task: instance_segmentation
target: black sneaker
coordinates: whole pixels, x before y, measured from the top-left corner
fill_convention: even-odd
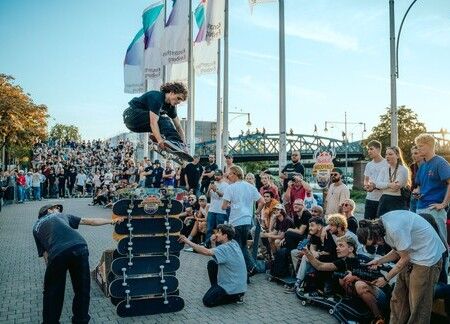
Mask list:
[[[251,277],[258,273],[256,267],[256,266],[254,267],[250,270],[248,272],[248,277]]]
[[[236,304],[243,304],[244,302],[244,297],[242,294],[236,302]]]

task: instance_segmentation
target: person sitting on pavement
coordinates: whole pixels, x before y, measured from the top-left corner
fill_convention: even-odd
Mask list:
[[[386,288],[382,289],[368,282],[354,274],[355,270],[362,268],[361,264],[356,256],[357,242],[352,238],[344,236],[338,239],[336,250],[338,259],[333,262],[322,262],[314,257],[313,253],[307,248],[304,249],[304,253],[310,263],[316,270],[324,272],[334,272],[345,273],[344,277],[339,279],[339,283],[347,295],[360,298],[368,307],[371,311],[374,317],[373,323],[378,324],[385,324],[384,312],[388,306],[388,296],[390,289]]]
[[[288,205],[288,209],[289,213],[292,213],[292,208],[293,204],[296,199],[300,199],[304,200],[306,196],[306,192],[312,190],[310,186],[303,178],[301,174],[294,175],[292,180],[288,181],[287,189],[284,196],[284,200]]]
[[[273,227],[267,233],[266,231],[261,233],[261,237],[262,241],[267,243],[270,248],[272,255],[279,249],[283,240],[285,236],[286,231],[294,226],[294,224],[291,218],[287,216],[286,212],[282,204],[279,204],[274,207],[273,212]]]
[[[319,205],[315,206],[313,206],[310,210],[312,217],[324,217],[324,212],[323,208]]]
[[[355,234],[356,234],[358,227],[358,222],[354,215],[355,206],[356,206],[355,202],[351,199],[345,199],[341,205],[340,211],[342,215],[346,216],[347,219],[348,229],[349,230]]]
[[[203,195],[199,197],[199,203],[200,209],[194,213],[194,221],[193,226],[188,238],[190,240],[194,239],[204,245],[204,237],[206,233],[206,217],[208,210],[209,205],[207,203],[206,196]],[[184,251],[192,251],[192,249],[188,248]],[[202,239],[203,236],[203,241]]]
[[[196,252],[208,256],[212,256],[214,260],[210,260],[207,265],[208,274],[211,286],[203,298],[203,304],[207,307],[211,307],[243,301],[243,297],[247,289],[247,271],[245,261],[240,246],[234,239],[236,233],[232,225],[220,224],[217,228],[217,232],[211,236],[211,241],[214,247],[217,243],[221,244],[210,249],[194,243],[181,234],[179,241],[188,245]]]
[[[271,177],[270,174],[264,173],[262,171],[261,179],[261,183],[262,185],[259,191],[261,195],[265,195],[263,194],[268,191],[273,193],[273,197],[271,198],[277,199],[275,200],[280,201],[280,199],[278,191],[278,187],[271,181]]]
[[[293,212],[290,216],[294,223],[294,227],[287,230],[285,234],[284,242],[281,243],[286,247],[291,250],[296,248],[299,242],[300,242],[307,237],[308,233],[309,220],[310,220],[312,216],[310,212],[305,208],[304,201],[301,199],[295,199],[293,206]]]
[[[47,266],[44,279],[43,310],[43,323],[59,323],[63,305],[67,271],[69,271],[74,291],[73,305],[72,309],[73,313],[72,322],[77,323],[88,323],[90,319],[89,313],[90,293],[90,279],[89,256],[87,242],[76,230],[81,225],[99,226],[109,224],[113,225],[122,222],[124,218],[117,218],[113,220],[98,218],[81,218],[73,215],[62,213],[64,207],[59,204],[49,204],[40,208],[37,220],[33,227],[33,233],[39,257],[43,257]]]
[[[264,203],[263,208],[261,211],[260,224],[263,230],[268,231],[270,228],[270,223],[271,217],[274,207],[280,203],[279,201],[274,198],[273,192],[269,191],[267,191],[263,193],[263,195]]]

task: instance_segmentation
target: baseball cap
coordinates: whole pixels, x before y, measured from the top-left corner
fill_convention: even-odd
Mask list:
[[[48,211],[48,209],[50,209],[55,206],[59,208],[60,212],[64,211],[63,210],[63,205],[59,204],[48,204],[41,207],[38,214],[38,218],[41,218],[47,215]]]
[[[284,206],[280,203],[276,205],[275,204],[274,209],[278,209],[282,210],[286,211],[285,210]]]
[[[161,164],[159,160],[155,160],[154,163],[155,164]]]
[[[339,168],[333,168],[332,171],[333,172],[339,173],[341,176],[343,173],[343,171]]]
[[[230,154],[226,154],[225,157],[226,158],[232,158],[234,157]]]

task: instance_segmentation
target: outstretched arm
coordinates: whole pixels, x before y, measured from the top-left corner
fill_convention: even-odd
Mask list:
[[[114,225],[117,223],[121,223],[124,219],[123,217],[119,217],[112,220],[100,218],[82,218],[80,222],[80,225],[99,226],[106,225],[111,224],[109,225]]]
[[[159,116],[156,114],[150,111],[149,113],[150,125],[152,133],[155,137],[158,143],[158,144],[163,143],[163,140],[160,131],[158,123],[159,119]]]

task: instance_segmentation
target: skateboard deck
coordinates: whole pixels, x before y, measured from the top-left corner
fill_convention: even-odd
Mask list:
[[[183,248],[185,244],[178,242],[179,236],[169,236],[168,245],[167,243],[168,248],[166,248],[166,244],[167,236],[133,236],[132,238],[126,237],[121,239],[118,244],[118,252],[123,255],[127,254],[130,250],[133,255],[142,254],[174,252],[180,252]]]
[[[194,158],[189,154],[183,150],[181,148],[177,143],[169,140],[164,140],[164,148],[161,148],[158,144],[155,137],[150,134],[149,139],[153,142],[152,149],[160,154],[166,158],[171,158],[175,160],[181,165],[183,161],[192,162]],[[180,143],[183,145],[185,144]]]
[[[155,274],[160,272],[161,270],[160,266],[163,265],[165,273],[170,273],[174,272],[178,270],[180,266],[180,262],[178,257],[174,255],[170,255],[168,259],[164,256],[139,256],[131,258],[131,265],[128,265],[130,261],[128,257],[121,257],[114,259],[111,265],[111,270],[115,275],[119,276],[123,276],[124,273],[129,276],[150,274],[154,273]]]
[[[115,232],[118,234],[130,234],[130,230],[133,235],[146,234],[156,234],[167,233],[167,231],[170,233],[175,233],[180,232],[183,226],[183,222],[179,219],[171,217],[169,216],[167,220],[163,217],[156,218],[132,218],[129,222],[125,220],[121,223],[115,225]]]
[[[170,209],[169,214],[171,216],[175,216],[179,214],[183,211],[183,207],[182,203],[174,199],[170,200],[170,207],[169,204],[169,200],[164,199],[160,199],[156,196],[151,196],[144,199],[138,199],[134,200],[128,199],[122,199],[116,202],[113,206],[113,214],[120,216],[128,216],[128,210],[131,209],[131,216],[163,216],[167,215],[166,209]]]
[[[134,299],[130,299],[127,306],[127,300],[121,301],[117,306],[117,312],[118,316],[123,317],[139,316],[159,314],[164,313],[169,313],[181,311],[184,307],[184,301],[181,297],[177,296],[167,296],[167,300],[163,297],[155,297]]]
[[[110,296],[117,298],[126,298],[128,292],[128,297],[141,297],[151,295],[163,295],[166,289],[166,294],[170,294],[178,289],[178,281],[176,277],[172,275],[162,277],[158,276],[149,277],[119,278],[110,283],[109,288]]]
[[[117,306],[120,302],[124,300],[124,298],[120,298],[112,297],[110,296],[109,298],[111,302],[114,306]],[[174,296],[179,296],[179,290],[177,290],[173,292],[169,295]]]
[[[272,281],[274,280],[284,284],[288,286],[294,286],[297,280],[296,277],[289,276],[283,277],[271,276],[273,275],[267,274],[267,279],[268,281]]]

